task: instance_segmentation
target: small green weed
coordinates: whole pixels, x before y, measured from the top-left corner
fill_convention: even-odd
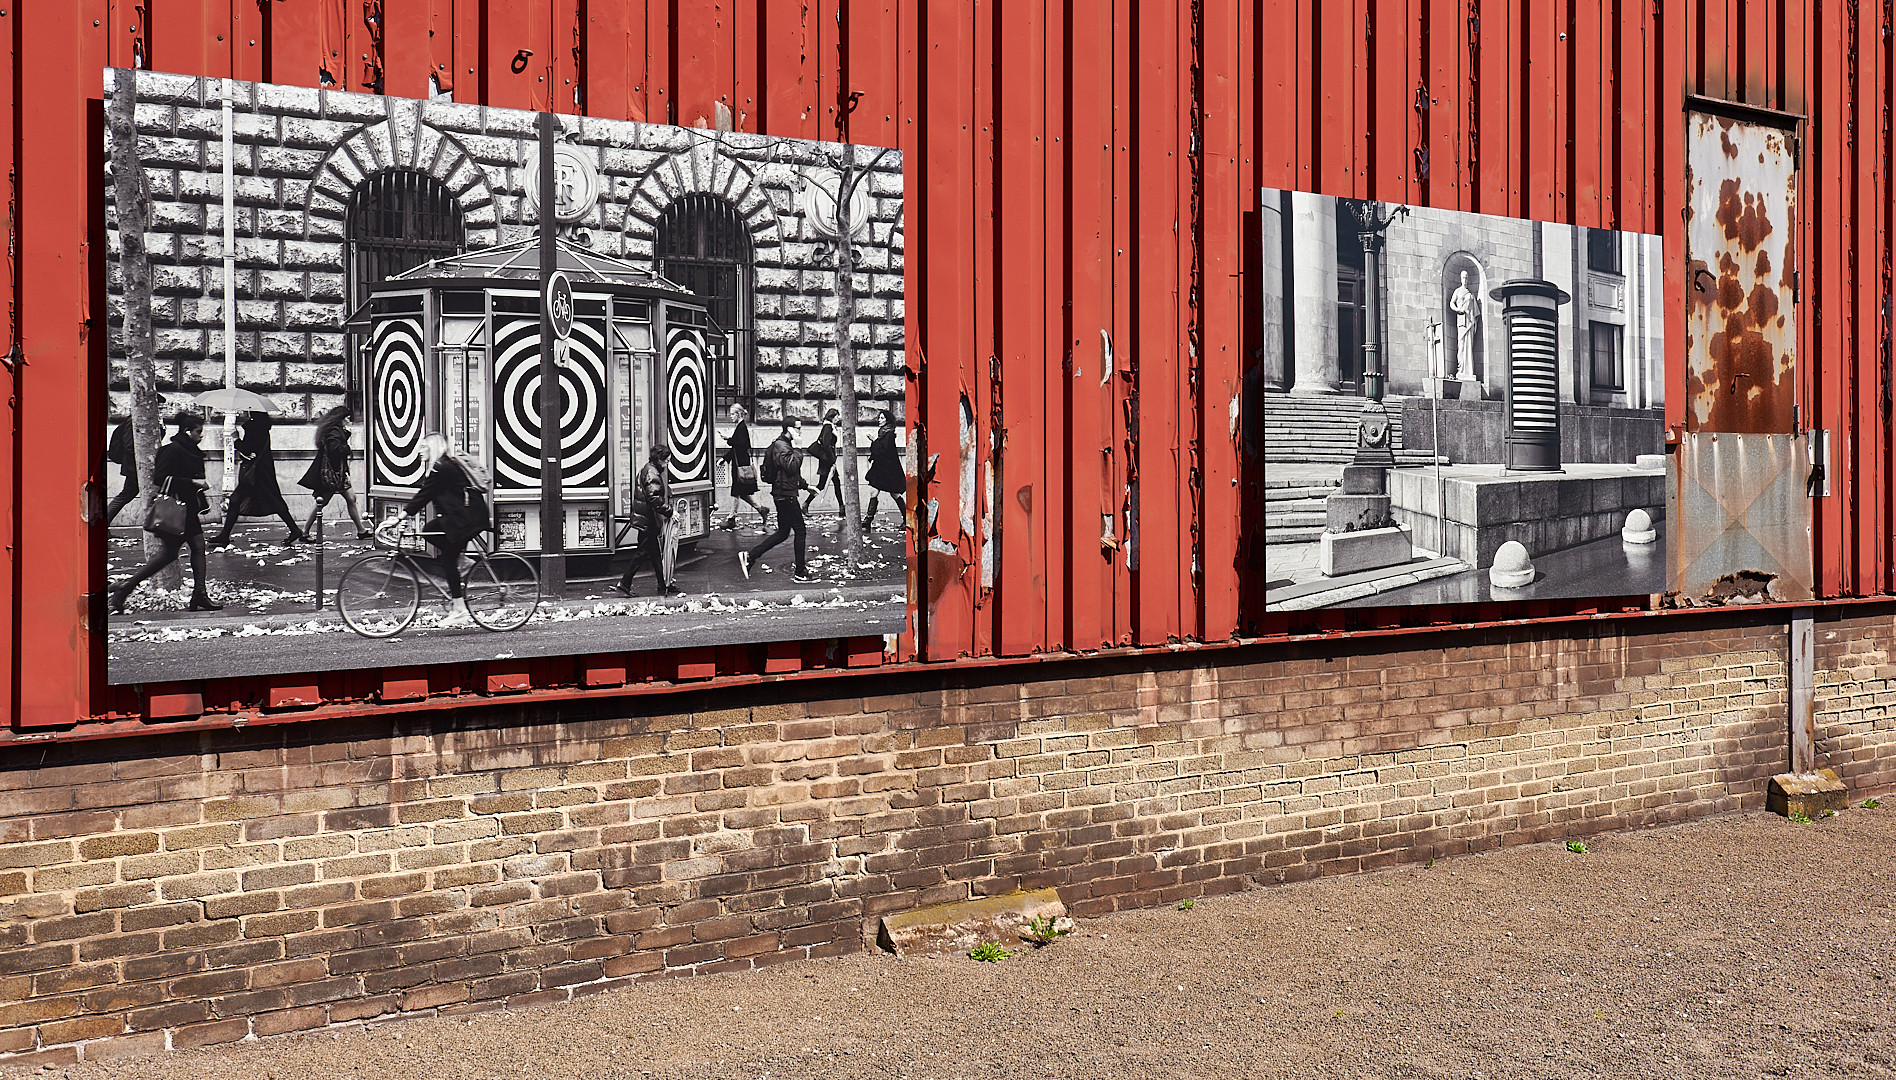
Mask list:
[[[1791,813],[1787,818],[1793,823],[1803,825],[1813,824],[1813,820],[1808,814],[1801,810],[1798,810]]]
[[[1833,809],[1826,809],[1822,816],[1825,818],[1829,818],[1837,816],[1837,811]]]
[[[1566,842],[1566,850],[1572,853],[1584,855],[1589,853],[1589,849],[1584,842],[1577,840],[1570,840]]]
[[[997,942],[990,941],[981,943],[967,953],[971,959],[982,962],[998,962],[1011,956],[1012,952],[1004,948]]]
[[[1177,905],[1177,910],[1182,911],[1192,911],[1198,903],[1192,899],[1181,900]]]
[[[1059,925],[1059,921],[1051,916],[1042,915],[1030,918],[1027,924],[1025,937],[1037,946],[1045,945],[1072,932],[1071,925]]]
[[[1430,858],[1424,865],[1425,870],[1433,868],[1437,860],[1434,858]]]
[[[1873,798],[1864,801],[1860,806],[1865,809],[1877,809],[1880,805],[1880,800]]]

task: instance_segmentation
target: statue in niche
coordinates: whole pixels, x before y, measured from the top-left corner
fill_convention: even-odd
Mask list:
[[[1469,284],[1470,272],[1464,269],[1460,275],[1460,283],[1449,298],[1448,305],[1452,316],[1455,347],[1455,380],[1466,382],[1475,380],[1473,360],[1476,354],[1476,344],[1481,316],[1480,300]]]

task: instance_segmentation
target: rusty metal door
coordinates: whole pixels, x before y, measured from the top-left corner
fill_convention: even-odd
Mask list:
[[[1797,160],[1790,131],[1703,112],[1688,113],[1686,197],[1687,283],[1687,425],[1693,431],[1791,433],[1797,430],[1796,371],[1796,269]]]
[[[1671,587],[1690,602],[1724,603],[1734,599],[1804,599],[1812,596],[1812,499],[1808,493],[1808,439],[1799,429],[1797,358],[1797,280],[1798,147],[1791,129],[1710,112],[1687,113],[1686,180],[1687,429],[1672,457]]]

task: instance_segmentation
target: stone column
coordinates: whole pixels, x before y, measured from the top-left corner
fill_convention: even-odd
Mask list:
[[[1289,222],[1294,270],[1289,316],[1296,321],[1293,394],[1327,394],[1336,390],[1339,348],[1336,285],[1337,265],[1335,216],[1341,206],[1336,199],[1297,191],[1291,195]]]

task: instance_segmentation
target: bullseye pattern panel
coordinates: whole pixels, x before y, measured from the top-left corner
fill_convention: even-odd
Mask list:
[[[673,323],[666,330],[666,365],[664,383],[664,423],[667,442],[673,453],[670,469],[674,484],[680,486],[710,483],[713,460],[710,414],[713,402],[712,365],[703,328]]]
[[[539,492],[541,481],[541,380],[538,313],[516,309],[535,305],[533,300],[509,303],[496,296],[494,319],[494,482],[499,491]],[[609,477],[608,401],[603,319],[577,319],[568,360],[560,371],[559,444],[563,488],[568,496],[605,496]]]
[[[370,430],[371,489],[412,488],[418,485],[424,472],[419,442],[426,427],[423,324],[419,310],[421,297],[388,298],[397,302],[412,300],[417,313],[379,318],[371,334],[370,393],[372,404]]]

